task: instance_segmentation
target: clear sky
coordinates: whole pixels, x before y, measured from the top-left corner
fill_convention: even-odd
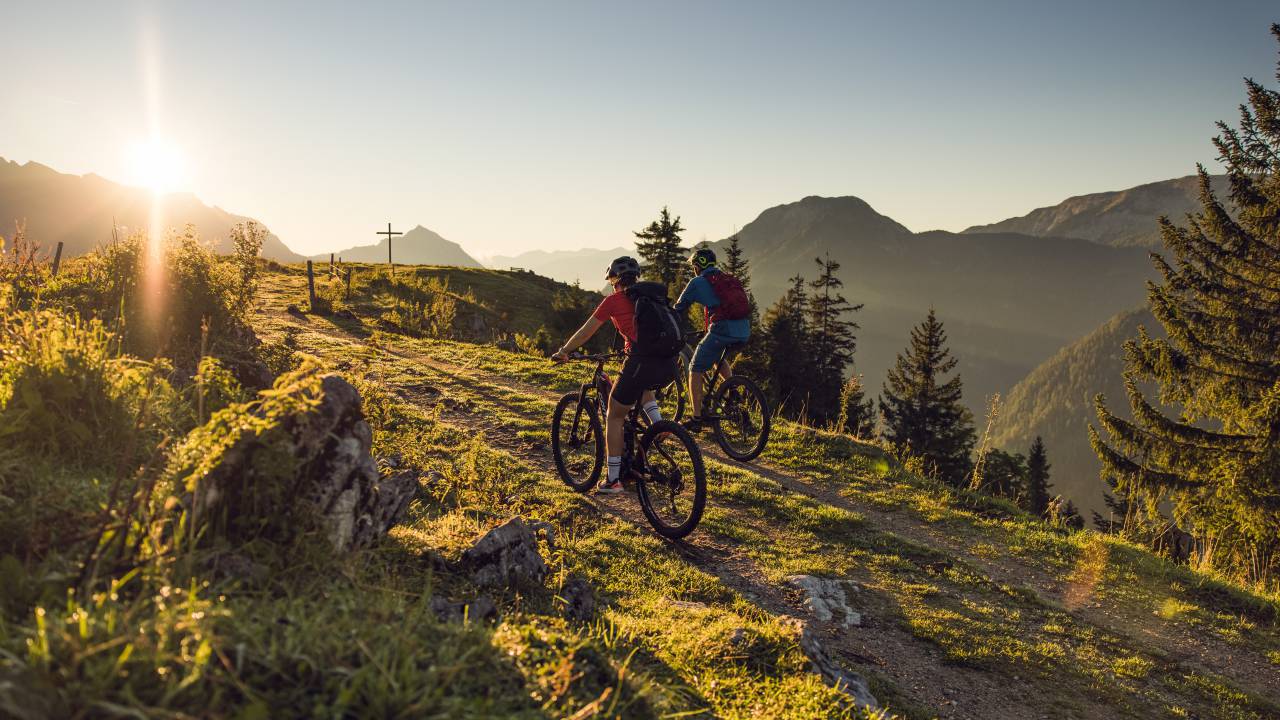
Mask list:
[[[723,238],[768,207],[810,195],[857,195],[913,230],[958,229],[1011,216],[1076,195],[1189,174],[1197,161],[1211,163],[1214,120],[1234,120],[1245,75],[1273,84],[1277,49],[1267,29],[1280,15],[1275,2],[774,2],[198,2],[5,2],[1,3],[0,157],[132,182],[174,155],[171,183],[215,205],[262,220],[295,250],[311,253],[375,241],[378,227],[426,225],[478,255],[622,245],[665,204],[684,217],[689,240]],[[154,135],[161,150],[143,153]]]

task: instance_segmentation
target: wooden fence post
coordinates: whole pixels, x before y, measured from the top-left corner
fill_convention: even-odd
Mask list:
[[[346,272],[345,283],[346,281],[346,293],[345,297],[349,299],[351,290],[352,272],[352,268],[348,267],[345,272]]]
[[[317,298],[316,298],[314,278],[313,268],[313,264],[311,260],[307,260],[307,273],[308,285],[310,308],[310,312],[315,312]]]
[[[336,271],[335,264],[335,254],[331,253],[330,257],[329,274],[331,278],[335,276]]]
[[[58,241],[52,266],[52,275],[57,276],[60,266],[60,260],[63,249],[63,241]]]

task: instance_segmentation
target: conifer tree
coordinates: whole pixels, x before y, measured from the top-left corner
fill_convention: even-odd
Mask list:
[[[910,347],[898,355],[895,367],[890,369],[880,402],[885,438],[900,450],[920,457],[938,478],[955,485],[963,482],[970,469],[970,455],[975,439],[972,415],[962,403],[962,382],[958,374],[945,381],[941,377],[954,369],[957,362],[946,347],[946,333],[932,308],[925,321],[912,330]]]
[[[1049,473],[1051,466],[1047,459],[1047,453],[1042,438],[1038,435],[1031,446],[1027,460],[1025,510],[1038,517],[1043,517],[1050,497],[1048,492],[1051,485],[1049,481]]]
[[[1027,458],[1019,453],[1012,454],[998,449],[991,449],[986,452],[982,467],[980,491],[992,496],[1015,501],[1026,494]]]
[[[1214,195],[1207,172],[1200,167],[1200,210],[1179,226],[1162,217],[1159,228],[1167,253],[1151,255],[1162,280],[1148,285],[1148,306],[1167,332],[1168,340],[1153,338],[1143,330],[1125,345],[1126,391],[1134,420],[1125,421],[1110,411],[1101,395],[1095,402],[1106,440],[1091,426],[1090,440],[1117,492],[1154,504],[1171,500],[1175,522],[1200,540],[1212,538],[1218,567],[1243,569],[1248,581],[1271,581],[1280,569],[1280,93],[1246,79],[1247,100],[1236,128],[1219,122],[1220,133],[1213,141],[1228,176],[1230,210]],[[1153,404],[1139,388],[1143,380],[1159,385],[1158,403]],[[1271,31],[1280,41],[1280,25],[1272,25]],[[1180,408],[1174,416],[1160,405]]]
[[[805,313],[805,282],[802,276],[797,275],[790,279],[791,287],[766,313],[763,323],[762,348],[766,369],[763,377],[766,390],[772,397],[774,407],[793,417],[807,404],[810,388],[811,358],[805,351],[808,341],[808,330]]]
[[[637,253],[641,258],[644,277],[666,284],[670,292],[678,293],[681,289],[677,282],[681,279],[681,272],[686,262],[686,251],[681,247],[682,239],[680,235],[684,230],[679,215],[673,218],[665,205],[660,212],[659,217],[643,229],[635,232]]]
[[[751,289],[751,276],[750,263],[741,247],[738,235],[734,234],[729,239],[724,250],[724,258],[720,265],[721,269],[737,278],[741,283],[747,294],[750,307],[750,321],[752,332],[745,347],[735,363],[735,369],[753,377],[764,377],[767,371],[768,363],[763,351],[765,333],[760,323],[760,312]]]
[[[814,258],[819,270],[819,276],[809,283],[811,290],[807,300],[808,353],[814,368],[808,410],[810,420],[820,423],[829,423],[840,413],[839,389],[844,383],[845,373],[852,361],[855,348],[857,324],[845,318],[852,312],[859,310],[863,306],[850,304],[840,292],[844,283],[835,275],[841,266],[828,255],[824,258]]]

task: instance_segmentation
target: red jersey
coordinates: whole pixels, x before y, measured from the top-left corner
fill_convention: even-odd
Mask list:
[[[593,317],[602,322],[611,321],[620,334],[625,338],[625,347],[629,351],[636,334],[634,324],[634,302],[622,291],[616,291],[604,299],[593,313]]]

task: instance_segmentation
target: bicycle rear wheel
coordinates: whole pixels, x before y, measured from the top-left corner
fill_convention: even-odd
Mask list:
[[[738,461],[749,461],[757,457],[765,448],[771,428],[771,412],[763,392],[747,377],[735,375],[717,389],[711,401],[711,412],[713,433],[717,442],[727,455]]]
[[[673,539],[684,538],[696,528],[705,509],[706,495],[706,473],[701,453],[692,437],[682,426],[671,420],[662,420],[646,430],[639,443],[638,458],[641,471],[637,474],[636,485],[642,509],[649,522],[660,535]]]
[[[582,400],[578,392],[565,394],[558,402],[553,415],[551,431],[554,462],[561,479],[572,488],[580,492],[591,489],[599,479],[603,463],[605,450],[604,433],[593,402]]]

